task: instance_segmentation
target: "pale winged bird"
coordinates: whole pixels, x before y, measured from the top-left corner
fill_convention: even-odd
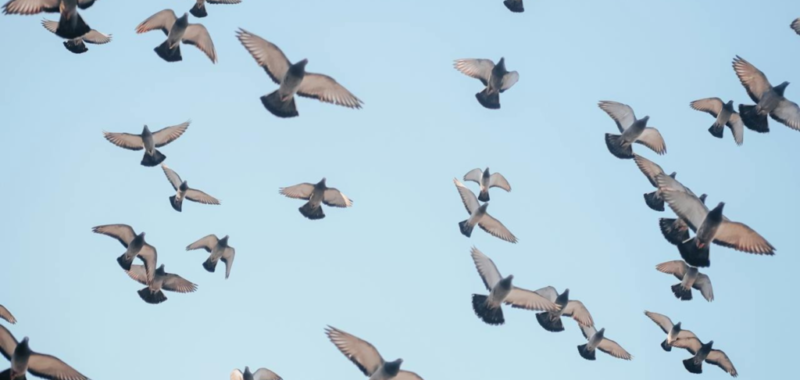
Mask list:
[[[143,262],[147,272],[147,277],[152,280],[155,274],[157,259],[157,252],[154,247],[145,242],[145,233],[136,234],[132,227],[124,224],[112,224],[94,227],[93,232],[111,237],[116,239],[126,248],[126,252],[120,256],[117,260],[121,267],[126,271],[130,270],[133,260],[137,257]]]
[[[2,305],[0,305],[0,319],[5,319],[8,323],[12,324],[16,324],[17,321],[7,308]]]
[[[275,373],[268,369],[264,368],[260,368],[254,372],[251,373],[249,367],[246,366],[244,372],[240,371],[239,369],[235,369],[231,372],[230,376],[230,380],[282,380],[282,378]]]
[[[457,70],[466,75],[479,80],[486,86],[483,90],[475,95],[478,102],[486,108],[491,109],[500,109],[499,94],[504,92],[511,88],[519,79],[519,74],[515,71],[508,72],[505,66],[504,57],[500,59],[496,65],[490,59],[459,59],[455,61],[454,66]]]
[[[65,41],[63,43],[66,49],[73,53],[78,54],[84,53],[88,51],[85,43],[96,44],[105,44],[111,41],[111,35],[106,35],[93,29],[84,35],[76,38]],[[42,24],[44,28],[53,33],[55,33],[58,26],[58,22],[43,19]]]
[[[691,373],[698,374],[702,373],[702,365],[704,361],[717,366],[733,377],[737,377],[738,373],[728,356],[723,351],[712,349],[713,341],[710,341],[706,344],[701,343],[696,337],[692,339],[688,339],[686,349],[695,356],[683,361],[684,367]]]
[[[169,197],[171,206],[177,211],[181,213],[183,200],[184,198],[194,202],[212,205],[220,205],[220,201],[202,191],[195,189],[189,187],[187,181],[183,181],[177,173],[162,163],[162,168],[167,178],[177,194]]]
[[[588,360],[596,360],[596,350],[599,350],[614,357],[626,360],[631,360],[632,356],[627,351],[614,341],[604,337],[605,329],[601,329],[598,331],[592,326],[583,326],[579,325],[582,333],[588,342],[585,344],[578,346],[578,350],[581,356]]]
[[[661,314],[648,311],[645,311],[645,315],[659,326],[663,332],[667,334],[666,339],[661,344],[662,349],[668,352],[672,350],[672,347],[685,348],[688,339],[696,339],[695,334],[688,330],[681,329],[681,323],[674,324],[669,317]]]
[[[60,13],[60,18],[53,32],[60,37],[70,40],[80,37],[90,32],[91,29],[85,22],[77,11],[79,9],[83,10],[88,8],[94,4],[96,0],[10,0],[3,6],[5,14],[12,14],[31,15],[44,12],[49,13]]]
[[[748,62],[737,55],[733,61],[733,67],[741,83],[745,88],[750,97],[757,105],[739,105],[739,113],[746,127],[754,131],[764,133],[769,132],[767,115],[777,121],[795,130],[800,130],[800,107],[795,103],[785,98],[783,93],[790,82],[784,82],[777,86],[773,87],[768,80],[764,73]]]
[[[690,239],[689,228],[684,219],[679,217],[677,218],[659,218],[659,224],[660,230],[667,241],[676,246],[689,239]],[[705,204],[706,194],[702,194],[698,199]]]
[[[592,317],[582,302],[569,299],[569,289],[565,289],[560,295],[554,287],[550,286],[534,291],[538,294],[557,305],[559,309],[537,313],[536,316],[538,323],[546,330],[552,332],[557,332],[564,331],[564,327],[561,318],[562,316],[571,317],[580,325],[587,326],[593,326],[594,324]]]
[[[220,260],[224,262],[226,266],[225,279],[229,277],[235,256],[235,249],[228,245],[229,238],[226,234],[222,239],[218,239],[215,235],[211,234],[204,237],[186,247],[187,251],[199,249],[203,249],[210,254],[207,260],[203,263],[203,267],[209,272],[214,273],[216,266]]]
[[[523,0],[504,0],[504,5],[512,12],[516,13],[520,13],[524,12]]]
[[[336,188],[330,188],[326,186],[326,179],[324,178],[316,184],[304,183],[288,187],[280,188],[279,193],[289,198],[307,200],[305,204],[299,208],[300,213],[307,218],[313,220],[321,219],[325,217],[321,204],[324,204],[331,207],[339,207],[341,208],[352,207],[353,201],[346,196]]]
[[[499,173],[490,174],[488,166],[483,172],[481,169],[477,168],[467,173],[464,177],[464,181],[470,181],[478,183],[480,186],[480,192],[478,198],[481,202],[487,202],[490,200],[489,191],[490,188],[495,187],[500,188],[508,192],[511,192],[511,187],[505,177]]]
[[[28,337],[24,337],[22,342],[17,342],[14,336],[6,329],[0,325],[0,353],[11,362],[10,368],[4,371],[0,372],[0,379],[7,380],[24,380],[28,371],[34,376],[50,380],[88,380],[88,378],[61,360],[54,356],[34,352],[30,349]]]
[[[217,55],[211,38],[207,29],[201,24],[189,24],[187,13],[178,18],[172,10],[166,9],[155,14],[137,26],[136,30],[137,34],[148,32],[157,29],[162,30],[167,37],[167,40],[153,50],[162,58],[168,62],[175,62],[183,60],[180,48],[181,42],[195,46],[208,56],[212,63],[217,63]]]
[[[502,325],[505,321],[502,309],[504,303],[513,307],[529,310],[546,311],[558,311],[560,306],[539,293],[517,287],[512,285],[513,275],[503,277],[492,260],[474,246],[471,250],[471,255],[478,272],[486,288],[490,293],[486,295],[472,294],[472,300],[473,310],[478,317],[489,325]]]
[[[622,159],[628,159],[633,158],[632,143],[638,143],[644,145],[661,155],[666,154],[666,146],[663,138],[658,130],[652,127],[647,127],[649,116],[637,119],[631,107],[622,103],[610,101],[601,101],[598,106],[609,115],[615,122],[622,135],[605,134],[605,138],[606,144],[610,152],[615,156]]]
[[[707,275],[700,273],[698,269],[687,264],[682,260],[676,260],[659,264],[655,267],[660,272],[673,275],[682,282],[671,286],[671,288],[676,298],[687,301],[692,299],[692,288],[700,291],[703,297],[709,302],[714,300],[713,288],[710,279]]]
[[[636,164],[641,171],[647,178],[651,184],[656,190],[652,192],[644,194],[644,199],[647,205],[654,211],[664,211],[664,201],[659,190],[656,181],[656,176],[665,173],[661,167],[653,162],[639,155],[634,153],[634,160]],[[676,175],[675,171],[668,176],[675,178]]]
[[[211,4],[237,4],[241,3],[241,0],[195,0],[195,5],[190,9],[190,13],[195,17],[202,18],[207,16],[207,12],[205,7],[206,3]]]
[[[152,167],[156,166],[165,160],[166,156],[156,149],[164,146],[178,139],[186,130],[191,122],[186,122],[178,125],[166,127],[153,133],[151,133],[146,124],[141,134],[118,133],[103,132],[104,136],[108,141],[117,146],[126,149],[136,151],[144,149],[145,151],[141,163],[144,166]]]
[[[324,330],[329,339],[339,350],[343,354],[350,360],[371,380],[423,380],[420,376],[413,372],[399,369],[404,360],[400,359],[388,362],[384,360],[376,348],[368,342],[348,333],[330,326]]]
[[[241,28],[237,33],[237,38],[274,82],[279,85],[279,89],[267,95],[261,97],[261,101],[265,108],[274,115],[282,118],[295,117],[299,115],[295,103],[295,94],[304,97],[317,99],[320,101],[359,110],[363,102],[330,76],[304,71],[309,60],[305,59],[292,64],[281,50],[274,44]]]
[[[168,300],[162,290],[171,291],[181,293],[190,293],[196,291],[197,285],[192,283],[178,275],[165,272],[164,265],[159,266],[155,272],[155,278],[151,281],[147,281],[147,276],[145,268],[140,265],[133,265],[127,273],[132,279],[147,286],[137,292],[142,300],[150,304],[158,304]]]
[[[728,126],[731,130],[735,141],[737,145],[742,145],[743,141],[744,124],[739,114],[735,112],[732,100],[725,104],[720,98],[713,97],[697,100],[690,103],[691,108],[700,111],[706,112],[715,117],[715,121],[708,130],[711,135],[718,138],[723,138],[724,126]]]
[[[477,197],[466,187],[461,182],[454,178],[454,182],[461,197],[463,203],[471,217],[459,223],[460,232],[465,236],[470,237],[475,225],[477,225],[485,231],[496,237],[509,242],[515,243],[519,240],[499,221],[487,213],[488,203],[480,204]]]

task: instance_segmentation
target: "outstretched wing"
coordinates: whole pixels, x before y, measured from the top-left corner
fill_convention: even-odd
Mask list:
[[[380,368],[384,361],[380,354],[374,346],[368,342],[336,328],[328,326],[325,331],[330,341],[368,377],[374,373]]]

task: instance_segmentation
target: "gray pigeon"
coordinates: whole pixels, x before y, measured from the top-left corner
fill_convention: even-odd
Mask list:
[[[167,37],[167,40],[153,50],[162,58],[168,62],[173,62],[182,61],[180,46],[181,41],[186,44],[194,45],[206,54],[213,63],[217,63],[217,57],[213,42],[207,29],[201,24],[189,24],[187,12],[178,19],[172,10],[166,9],[155,14],[140,24],[136,29],[137,34],[148,32],[152,30],[158,29],[162,30]]]
[[[657,313],[645,311],[645,315],[658,325],[667,336],[665,340],[660,344],[663,350],[668,352],[672,351],[672,347],[683,348],[688,345],[688,340],[696,338],[695,334],[688,330],[683,330],[681,327],[681,323],[673,324],[670,318],[664,315]]]
[[[471,233],[476,225],[493,236],[515,244],[518,240],[502,223],[487,213],[488,203],[480,204],[477,197],[465,186],[461,182],[454,178],[454,182],[464,205],[470,216],[467,220],[459,222],[459,227],[463,235],[467,237],[471,237]]]
[[[238,369],[234,369],[230,375],[230,380],[282,380],[282,378],[270,370],[265,368],[261,368],[256,371],[257,372],[251,373],[248,367],[246,365],[244,373]]]
[[[728,356],[723,351],[712,349],[713,341],[709,341],[706,345],[702,343],[696,338],[687,339],[686,349],[695,356],[683,361],[684,367],[691,373],[698,374],[702,374],[702,365],[704,361],[717,366],[733,377],[737,377],[738,373]]]
[[[329,339],[339,350],[343,354],[350,360],[371,380],[423,380],[420,376],[413,372],[401,370],[402,359],[388,362],[384,360],[376,348],[370,343],[341,330],[329,326],[324,330]]]
[[[331,207],[339,207],[341,208],[352,207],[353,201],[351,200],[336,188],[330,188],[326,186],[326,180],[324,177],[318,184],[304,183],[279,189],[279,193],[289,198],[306,200],[309,201],[299,208],[300,213],[307,218],[313,220],[321,219],[325,217],[321,204],[324,204]]]
[[[743,141],[744,125],[740,115],[734,111],[732,100],[727,103],[723,103],[721,99],[715,97],[697,100],[690,103],[691,108],[700,111],[707,112],[716,118],[715,122],[708,130],[711,135],[718,138],[723,138],[724,126],[728,126],[733,134],[736,145],[742,145]]]
[[[598,331],[592,326],[583,326],[579,325],[582,333],[588,342],[585,344],[578,346],[578,350],[581,356],[586,359],[592,361],[596,359],[596,350],[599,350],[614,357],[626,360],[631,360],[632,356],[627,351],[614,341],[604,337],[605,329],[601,329]]]
[[[687,301],[692,299],[692,288],[699,290],[704,298],[709,302],[713,301],[714,297],[712,285],[710,279],[707,275],[700,273],[698,269],[687,264],[682,260],[676,260],[658,264],[656,267],[657,270],[663,273],[671,274],[681,281],[680,283],[670,286],[676,298]]]
[[[166,156],[156,149],[164,146],[174,141],[182,135],[186,130],[191,122],[186,122],[181,124],[164,128],[153,133],[151,133],[146,124],[141,134],[118,133],[103,132],[104,136],[108,141],[117,146],[126,149],[136,151],[144,149],[145,151],[140,165],[151,167],[156,166],[165,160]]]
[[[569,299],[569,288],[559,295],[554,287],[550,286],[534,291],[551,302],[555,303],[559,308],[556,310],[542,312],[536,314],[537,320],[544,329],[551,332],[560,332],[565,330],[561,318],[563,316],[572,317],[579,325],[588,326],[593,326],[594,324],[592,317],[582,302]]]
[[[261,97],[261,101],[265,108],[275,116],[283,118],[295,117],[299,115],[295,103],[295,94],[304,97],[317,99],[320,101],[359,110],[363,102],[332,78],[326,75],[307,72],[305,70],[308,60],[304,59],[296,63],[292,64],[281,50],[274,44],[241,28],[237,33],[237,38],[274,82],[279,85],[279,89],[267,95]]]
[[[762,133],[769,132],[767,115],[779,122],[793,129],[800,131],[800,107],[795,103],[785,98],[783,93],[790,82],[784,82],[775,87],[771,85],[764,73],[748,62],[737,55],[733,61],[733,67],[740,81],[753,101],[757,103],[756,105],[739,104],[739,112],[744,124],[750,129]]]
[[[225,279],[229,277],[235,256],[235,249],[227,244],[229,238],[227,235],[221,239],[217,239],[216,235],[211,234],[204,237],[186,247],[187,251],[200,249],[202,248],[211,254],[203,264],[203,267],[209,272],[213,273],[219,261],[222,260],[226,266]]]
[[[96,0],[10,0],[3,6],[4,10],[4,14],[12,14],[31,15],[44,12],[49,13],[60,13],[60,19],[54,31],[55,34],[62,38],[70,40],[78,38],[90,32],[92,30],[85,22],[77,11],[78,8],[84,10],[93,5]]]
[[[496,65],[490,59],[459,59],[455,61],[454,66],[457,70],[466,75],[481,81],[486,88],[475,95],[480,104],[489,109],[500,109],[499,95],[512,87],[519,79],[519,74],[515,71],[507,72],[504,59],[502,56]]]
[[[466,174],[463,179],[467,181],[477,182],[480,186],[480,192],[478,198],[481,202],[487,202],[490,200],[489,189],[493,187],[497,187],[510,192],[511,188],[508,182],[502,174],[498,173],[490,174],[488,166],[484,171],[478,168],[474,169]]]
[[[171,206],[177,211],[182,212],[182,203],[184,198],[199,203],[213,205],[220,205],[220,201],[213,197],[199,190],[188,187],[187,181],[183,181],[177,173],[162,163],[162,168],[167,178],[177,194],[169,197]]]
[[[148,281],[146,271],[144,267],[140,265],[133,265],[127,273],[132,279],[147,286],[137,292],[142,300],[150,304],[158,304],[168,300],[162,290],[184,293],[190,293],[196,291],[197,285],[192,283],[178,275],[165,272],[165,268],[163,264],[155,270],[155,276],[152,281]]]
[[[147,277],[152,280],[155,274],[157,259],[157,252],[154,247],[145,242],[145,233],[136,234],[131,226],[123,224],[113,224],[94,227],[93,232],[109,236],[116,239],[126,248],[126,252],[119,257],[117,261],[124,270],[129,271],[133,261],[137,256],[143,262],[147,272]]]
[[[625,104],[611,101],[601,101],[598,106],[609,115],[615,122],[622,135],[606,134],[605,137],[606,145],[611,153],[615,156],[622,159],[629,159],[633,157],[632,143],[638,143],[644,145],[661,155],[666,154],[666,146],[662,136],[658,130],[652,127],[646,127],[650,116],[646,116],[641,119],[637,119],[631,107]]]
[[[190,13],[195,17],[202,18],[207,16],[207,12],[205,6],[206,3],[213,4],[237,4],[241,3],[241,0],[196,0],[195,5],[190,9]]]
[[[16,324],[17,321],[7,308],[2,305],[0,305],[0,319],[5,319],[8,323],[12,324]]]
[[[91,31],[80,37],[68,40],[63,42],[66,49],[75,54],[81,54],[87,52],[88,49],[84,43],[97,44],[105,44],[111,41],[111,35],[106,35],[93,29]],[[43,20],[42,23],[43,27],[54,34],[57,30],[58,24],[57,22],[48,20]]]
[[[25,380],[27,371],[34,376],[50,380],[88,380],[88,378],[73,368],[56,357],[51,355],[36,353],[30,349],[28,337],[24,337],[22,342],[18,342],[12,334],[0,324],[0,353],[11,362],[11,368],[4,371],[0,372],[0,379],[9,380]]]
[[[659,221],[660,230],[667,241],[676,246],[690,239],[689,228],[684,219],[679,217],[677,218],[660,218]],[[707,195],[703,194],[698,198],[701,202],[705,203]]]
[[[504,0],[504,5],[512,12],[516,13],[520,13],[524,12],[523,0]]]
[[[644,194],[644,198],[647,205],[654,211],[664,211],[664,201],[659,190],[656,181],[656,176],[665,173],[661,167],[653,162],[637,154],[634,154],[634,160],[636,164],[650,182],[652,186],[656,188],[656,191]],[[668,176],[675,178],[676,174],[675,171]]]

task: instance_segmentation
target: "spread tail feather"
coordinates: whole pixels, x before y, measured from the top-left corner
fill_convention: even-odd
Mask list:
[[[182,60],[182,57],[180,49],[180,43],[176,44],[174,48],[170,49],[168,41],[164,42],[153,50],[161,57],[161,58],[168,62],[177,62]]]
[[[591,350],[591,351],[587,349],[587,344],[583,344],[578,346],[578,350],[581,356],[586,359],[592,361],[596,360],[596,350]]]
[[[73,20],[69,17],[61,15],[55,34],[62,38],[71,40],[82,36],[91,31],[91,29],[82,18],[78,12],[74,13],[75,19]]]
[[[274,115],[278,117],[285,118],[295,117],[299,115],[295,103],[295,97],[291,96],[287,101],[283,101],[277,90],[269,94],[260,98],[265,108]]]
[[[321,205],[314,206],[310,203],[312,202],[308,202],[299,208],[300,213],[307,218],[312,220],[316,220],[321,219],[325,217],[325,215],[322,209]]]
[[[646,203],[651,209],[655,211],[659,211],[663,212],[665,210],[664,203],[664,199],[659,195],[657,191],[652,191],[654,192],[644,194],[644,198]]]
[[[80,54],[84,53],[88,51],[88,49],[83,41],[84,40],[68,40],[62,43],[67,50],[75,54]]]
[[[524,8],[523,3],[521,0],[517,1],[513,0],[505,0],[504,5],[512,12],[516,13],[520,13],[524,12]]]
[[[488,296],[483,295],[473,294],[472,301],[474,311],[477,316],[486,323],[490,325],[502,325],[504,322],[503,312],[501,307],[493,308],[488,303]]]
[[[151,155],[145,152],[141,162],[141,165],[149,167],[153,167],[158,165],[162,163],[167,157],[159,151],[154,149],[154,153]]]
[[[542,327],[546,330],[550,332],[559,332],[564,331],[564,327],[561,318],[559,317],[556,319],[551,319],[548,312],[541,312],[536,314],[537,320]]]
[[[122,268],[126,271],[130,271],[132,263],[135,258],[135,256],[129,259],[127,258],[125,254],[123,254],[117,258],[117,261]]]
[[[739,110],[740,116],[744,124],[747,128],[756,132],[763,133],[768,133],[769,131],[768,120],[767,115],[760,115],[756,110],[756,105],[747,105],[739,104]]]
[[[684,360],[683,361],[684,367],[691,373],[697,374],[701,374],[702,372],[702,362],[696,363],[694,357]]]
[[[666,338],[661,344],[662,349],[665,351],[670,352],[672,349],[672,347],[668,344]]]
[[[482,202],[488,202],[490,199],[488,188],[480,191],[478,199]]]
[[[696,237],[677,245],[682,258],[690,265],[697,267],[710,267],[709,252],[709,246],[707,245],[702,248],[698,248],[696,242]]]
[[[179,212],[183,211],[182,210],[182,203],[183,197],[179,200],[178,200],[176,195],[174,195],[169,197],[170,201],[171,206],[172,204],[173,209]]]
[[[687,301],[692,300],[692,294],[691,289],[685,289],[680,283],[672,286],[671,287],[672,292],[674,293],[675,297],[682,300],[683,301]]]
[[[466,221],[459,222],[459,227],[462,234],[467,237],[471,237],[471,234],[474,228],[475,227],[468,224],[468,220],[464,220]]]
[[[475,95],[480,104],[489,109],[500,109],[499,92],[494,92],[490,93],[487,88],[480,92]]]
[[[167,298],[161,290],[154,292],[150,291],[149,287],[145,287],[137,292],[142,300],[143,300],[147,303],[152,304],[158,304],[163,302],[167,300]]]
[[[201,6],[197,3],[190,9],[190,13],[194,16],[200,18],[206,17],[207,16],[207,12],[205,6]]]
[[[676,219],[668,218],[660,218],[659,221],[660,230],[667,241],[674,245],[678,245],[685,241],[689,239],[689,234],[688,230],[682,230],[675,226]]]
[[[203,264],[203,267],[209,272],[214,273],[218,262],[213,260],[212,260],[210,256]]]
[[[723,125],[719,125],[715,123],[708,129],[708,130],[711,135],[718,138],[723,138],[723,132],[724,130]]]
[[[631,159],[634,157],[633,154],[632,146],[624,141],[621,137],[621,135],[615,135],[606,133],[605,138],[606,144],[610,152],[611,153],[618,158],[625,159]]]

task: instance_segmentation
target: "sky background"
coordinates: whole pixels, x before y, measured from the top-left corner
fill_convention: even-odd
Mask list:
[[[182,63],[165,63],[152,50],[166,38],[158,31],[138,35],[133,31],[140,21],[165,8],[188,12],[194,0],[100,1],[81,14],[91,27],[114,36],[112,42],[75,56],[39,24],[42,16],[1,16],[0,102],[4,162],[0,167],[2,253],[0,300],[20,321],[9,328],[18,339],[29,335],[33,350],[56,355],[93,379],[227,379],[231,369],[267,367],[287,379],[357,379],[363,376],[326,338],[322,329],[329,324],[372,342],[389,361],[402,356],[405,368],[427,379],[640,378],[657,379],[693,378],[681,365],[690,353],[659,348],[665,334],[642,313],[647,310],[666,314],[728,354],[743,378],[766,379],[784,377],[795,359],[797,336],[790,333],[797,311],[798,237],[800,134],[771,120],[769,135],[745,130],[744,145],[737,148],[727,128],[722,141],[706,132],[714,118],[688,107],[691,100],[713,96],[751,103],[730,65],[737,53],[764,71],[773,83],[791,81],[787,97],[800,101],[800,38],[788,26],[800,13],[796,1],[707,0],[525,1],[526,13],[512,15],[499,0],[412,0],[380,3],[373,0],[245,1],[238,5],[210,5],[204,23],[214,40],[220,62],[214,66],[197,48],[184,45]],[[663,133],[669,153],[661,157],[640,145],[633,147],[699,193],[709,193],[709,204],[726,201],[726,216],[750,225],[778,248],[775,257],[760,257],[713,245],[709,269],[717,300],[709,304],[695,291],[693,302],[676,301],[669,287],[679,281],[654,269],[658,263],[681,258],[658,230],[658,218],[673,215],[649,210],[641,195],[654,190],[632,161],[616,159],[606,149],[603,133],[616,133],[614,122],[596,106],[601,99],[628,103]],[[486,326],[471,310],[471,293],[486,293],[468,252],[473,244],[493,259],[503,274],[514,274],[516,285],[534,290],[551,284],[587,305],[597,326],[635,356],[631,363],[600,353],[594,363],[580,357],[575,346],[586,343],[574,321],[565,320],[566,332],[544,332],[530,311],[506,309],[506,326]],[[358,111],[298,98],[299,118],[279,120],[264,109],[258,98],[277,88],[234,36],[240,26],[278,45],[293,62],[308,57],[308,70],[331,75],[366,103]],[[148,305],[135,293],[143,286],[129,279],[114,260],[125,250],[116,240],[90,232],[93,226],[123,222],[146,234],[166,269],[200,285],[196,294],[167,293],[168,302]],[[162,149],[167,164],[192,185],[222,200],[221,207],[185,202],[182,214],[170,208],[168,197],[174,193],[161,169],[139,166],[142,153],[123,150],[103,140],[102,131],[139,133],[146,123],[152,130],[192,120],[183,137]],[[486,166],[505,175],[513,189],[509,194],[494,188],[490,211],[521,240],[514,246],[477,229],[470,240],[460,234],[457,223],[468,217],[451,179]],[[484,110],[473,97],[482,84],[452,69],[455,58],[501,58],[521,75],[518,84],[501,96],[502,110]],[[278,188],[324,178],[355,201],[352,209],[325,209],[325,220],[308,221],[296,210],[303,202],[279,196]],[[229,236],[237,254],[230,278],[204,271],[205,251],[185,252],[185,246],[210,233]],[[729,378],[722,370],[706,364],[704,379]]]

